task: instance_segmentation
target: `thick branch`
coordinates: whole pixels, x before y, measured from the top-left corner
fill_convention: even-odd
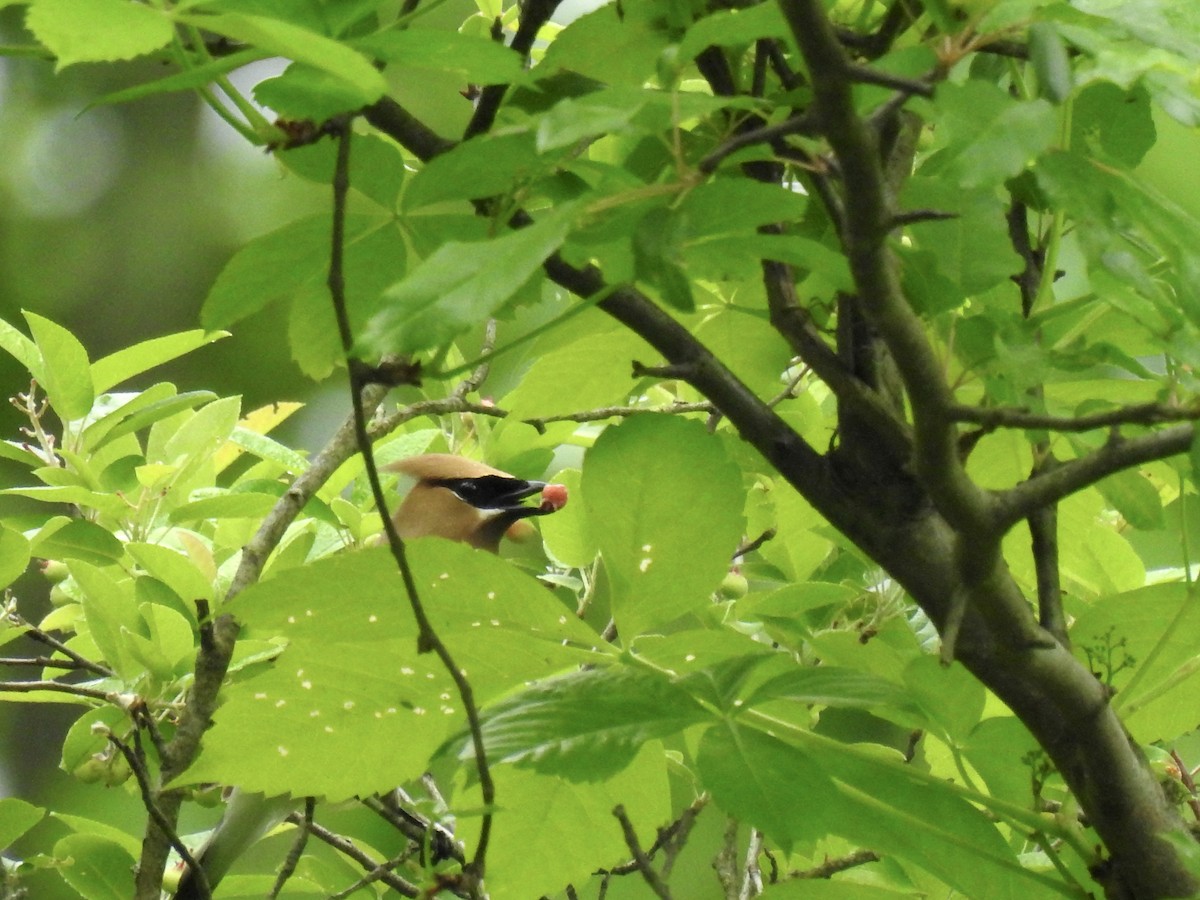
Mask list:
[[[857,73],[832,29],[820,0],[780,0],[780,6],[813,77],[816,109],[822,129],[840,162],[846,196],[843,241],[861,308],[891,352],[908,393],[915,424],[917,471],[941,513],[957,528],[973,533],[975,548],[986,551],[981,539],[989,519],[988,498],[967,476],[958,455],[956,428],[944,413],[952,404],[952,394],[922,323],[901,292],[894,262],[885,242],[894,218],[876,136],[856,114],[851,89]]]
[[[1009,490],[998,494],[995,513],[998,526],[1005,530],[1044,506],[1056,502],[1117,472],[1186,452],[1192,445],[1195,435],[1195,425],[1182,424],[1150,434],[1127,438],[1115,433],[1104,446],[1086,456],[1070,461],[1037,475]]]

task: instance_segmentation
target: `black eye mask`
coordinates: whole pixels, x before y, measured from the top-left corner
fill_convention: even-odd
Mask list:
[[[472,478],[455,478],[431,480],[429,484],[447,488],[462,500],[480,510],[501,510],[520,514],[506,517],[510,522],[526,516],[541,515],[554,510],[522,505],[521,501],[541,492],[546,486],[545,482],[531,481],[495,475],[486,475]]]

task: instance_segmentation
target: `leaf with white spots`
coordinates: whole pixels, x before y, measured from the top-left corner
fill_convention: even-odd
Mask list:
[[[328,558],[281,574],[249,589],[226,607],[243,625],[242,639],[265,641],[282,637],[288,645],[274,663],[227,687],[199,760],[186,775],[187,782],[212,780],[270,794],[321,795],[334,799],[386,789],[423,771],[432,752],[462,726],[464,715],[457,689],[435,655],[417,653],[417,630],[403,585],[390,554],[382,548]],[[437,539],[412,542],[409,554],[423,605],[481,703],[526,682],[573,668],[597,656],[589,649],[604,643],[535,580],[492,555]],[[354,765],[330,765],[338,760],[354,760]]]
[[[728,459],[719,439],[707,433],[701,423],[670,416],[634,416],[618,426],[606,429],[587,456],[582,479],[582,490],[589,530],[600,549],[612,585],[613,613],[620,636],[625,640],[671,622],[710,603],[711,594],[726,574],[743,530],[744,489],[738,468]]]

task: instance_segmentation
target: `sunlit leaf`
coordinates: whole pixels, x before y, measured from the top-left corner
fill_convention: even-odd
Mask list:
[[[600,548],[614,591],[614,615],[620,635],[628,639],[709,604],[709,596],[724,576],[742,530],[741,513],[743,502],[741,479],[718,441],[712,439],[700,423],[662,415],[635,416],[605,431],[587,457],[582,484],[590,531]]]
[[[57,56],[57,69],[81,62],[107,62],[130,59],[156,50],[168,44],[173,37],[173,27],[166,15],[155,7],[118,0],[35,0],[30,6],[26,21],[27,27]]]

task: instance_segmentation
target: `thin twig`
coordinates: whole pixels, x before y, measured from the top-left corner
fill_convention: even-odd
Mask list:
[[[360,849],[350,840],[314,822],[306,824],[304,816],[297,812],[289,816],[286,821],[297,826],[305,828],[315,837],[338,851],[356,863],[365,870],[372,873],[379,872],[378,880],[395,890],[405,897],[414,898],[422,896],[418,887],[405,879],[386,870],[386,867]]]
[[[1081,416],[1057,416],[1031,412],[1027,408],[1013,407],[981,407],[955,404],[946,411],[951,420],[977,424],[987,431],[1006,428],[1076,433],[1128,425],[1149,425],[1200,420],[1200,403],[1181,405],[1169,403],[1152,402],[1127,406]]]
[[[735,560],[752,552],[776,537],[777,531],[773,528],[769,528],[752,540],[740,546],[731,557]]]
[[[200,897],[211,897],[211,890],[204,870],[181,839],[173,825],[162,812],[155,801],[154,794],[141,746],[138,729],[134,730],[136,749],[131,747],[119,738],[109,729],[105,728],[104,733],[106,738],[124,757],[138,785],[143,805],[147,812],[166,836],[170,844],[197,881]]]
[[[654,869],[649,859],[641,847],[634,827],[622,805],[618,804],[611,813],[616,817],[621,826],[626,845],[629,850],[638,870],[647,884],[661,900],[671,900],[671,893],[659,874]]]
[[[873,851],[867,850],[859,850],[842,857],[827,860],[819,865],[807,870],[797,870],[787,874],[786,879],[827,879],[840,872],[863,865],[879,861],[881,857]]]
[[[0,666],[54,668],[68,670],[77,670],[84,669],[89,667],[72,660],[60,660],[47,657],[0,657]]]
[[[714,861],[713,865],[722,888],[726,900],[738,900],[739,886],[738,882],[737,839],[739,824],[735,817],[729,816],[726,820],[721,847]]]
[[[0,693],[29,693],[39,691],[46,691],[69,694],[80,697],[108,702],[120,705],[122,701],[118,692],[102,690],[81,685],[68,684],[51,680],[31,680],[27,681],[0,681]]]
[[[744,867],[742,886],[739,895],[739,900],[750,900],[763,892],[763,883],[761,869],[758,862],[758,856],[762,852],[764,840],[762,832],[758,828],[753,828],[750,835]]]
[[[475,854],[464,870],[468,892],[477,894],[484,876],[495,801],[495,789],[484,745],[481,720],[471,684],[434,628],[421,601],[405,547],[388,512],[388,506],[376,464],[358,374],[361,363],[352,354],[353,340],[346,300],[343,268],[346,201],[349,188],[349,158],[352,132],[347,122],[338,136],[338,148],[333,181],[333,226],[328,285],[342,344],[348,363],[356,438],[377,510],[381,516],[387,542],[402,578],[409,604],[418,628],[418,652],[434,652],[454,682],[468,721],[484,807]]]
[[[816,132],[817,125],[813,117],[806,113],[795,115],[784,121],[771,125],[766,125],[738,133],[721,144],[701,159],[696,168],[703,175],[711,175],[726,158],[740,150],[761,143],[771,143],[785,136],[797,134],[812,134]]]
[[[84,657],[44,631],[28,622],[15,612],[9,614],[8,619],[13,626],[24,629],[25,636],[37,642],[49,647],[64,655],[75,664],[77,668],[91,671],[103,677],[114,677],[113,671],[99,663]]]
[[[630,405],[618,405],[579,412],[522,420],[544,434],[546,424],[563,421],[581,423],[620,417],[626,417],[642,413],[669,414],[675,415],[693,413],[703,413],[711,415],[716,411],[710,402],[696,402],[692,403],[678,402],[667,406],[649,407]]]
[[[277,875],[274,883],[268,894],[269,900],[275,900],[279,895],[288,881],[294,873],[303,855],[310,833],[310,827],[313,822],[316,804],[315,797],[306,797],[303,813],[303,825],[297,831],[297,835]]]
[[[1191,772],[1176,749],[1172,748],[1170,754],[1179,772],[1179,779],[1189,793],[1188,804],[1196,819],[1200,821],[1200,799],[1197,795],[1197,787]]]

